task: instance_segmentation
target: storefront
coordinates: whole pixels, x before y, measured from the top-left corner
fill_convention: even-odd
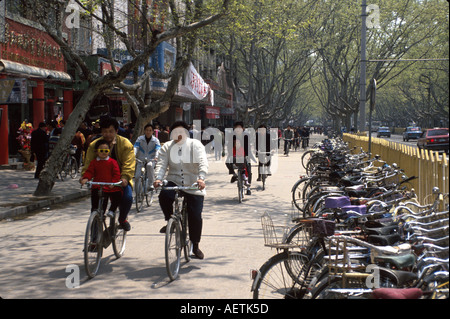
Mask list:
[[[0,131],[0,164],[8,164],[9,154],[17,154],[18,146],[16,139],[16,132],[22,122],[27,119],[36,128],[40,122],[58,117],[67,117],[73,111],[73,97],[71,85],[72,79],[66,71],[66,65],[59,45],[45,32],[30,26],[5,18],[4,34],[0,43],[0,106],[2,117]]]

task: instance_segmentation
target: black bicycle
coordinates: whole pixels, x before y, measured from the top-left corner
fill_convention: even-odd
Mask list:
[[[244,188],[245,180],[244,182],[245,170],[245,164],[243,163],[238,163],[240,164],[235,163],[234,166],[235,169],[237,169],[237,182],[238,196],[238,200],[241,204],[244,198]]]
[[[170,219],[167,221],[165,240],[165,252],[166,270],[171,281],[175,280],[178,276],[181,263],[181,250],[183,250],[186,262],[190,262],[192,251],[192,244],[189,238],[187,212],[187,204],[184,198],[182,202],[180,202],[180,198],[182,198],[182,191],[187,190],[198,190],[198,185],[196,182],[191,186],[163,186],[167,183],[165,181],[162,186],[162,190],[175,191],[174,212]]]
[[[84,246],[84,261],[86,272],[89,278],[95,277],[99,269],[101,260],[103,253],[103,249],[105,249],[112,243],[114,254],[117,259],[121,257],[125,251],[126,241],[126,236],[127,232],[123,230],[118,221],[119,214],[115,211],[113,217],[109,217],[105,216],[105,210],[103,210],[103,203],[104,199],[103,192],[103,186],[121,186],[122,181],[115,183],[108,183],[92,182],[88,181],[86,184],[90,187],[94,185],[100,185],[98,209],[91,212],[86,228]],[[109,227],[107,223],[108,218],[109,218]]]

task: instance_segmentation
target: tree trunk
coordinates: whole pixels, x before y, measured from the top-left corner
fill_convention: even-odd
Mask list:
[[[86,114],[88,111],[92,102],[100,91],[98,86],[91,86],[88,90],[87,89],[74,109],[70,116],[71,121],[66,121],[66,125],[65,125],[59,140],[46,163],[44,168],[41,172],[38,185],[33,195],[36,196],[47,196],[51,193],[57,174],[61,168],[68,151],[68,148],[78,128],[84,119]]]

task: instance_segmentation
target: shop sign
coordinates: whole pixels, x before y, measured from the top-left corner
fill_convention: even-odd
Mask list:
[[[206,107],[206,118],[209,119],[219,119],[220,117],[220,109],[219,107],[207,106]]]
[[[3,59],[31,66],[52,70],[61,71],[65,71],[65,65],[63,56],[59,46],[48,34],[35,28],[7,19],[5,24],[4,43],[1,44],[1,55]]]

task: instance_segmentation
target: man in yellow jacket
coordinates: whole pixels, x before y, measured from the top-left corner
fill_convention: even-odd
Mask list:
[[[133,178],[135,174],[135,164],[136,164],[133,144],[128,139],[117,134],[118,133],[119,125],[115,119],[108,117],[100,119],[100,125],[102,137],[99,138],[108,141],[111,151],[110,156],[118,162],[120,170],[123,190],[123,195],[121,203],[119,207],[119,223],[125,231],[129,231],[131,228],[127,220],[127,217],[133,202],[133,195],[132,191],[133,183]],[[82,176],[89,166],[90,162],[96,158],[95,144],[98,139],[91,142],[86,154],[84,165],[82,169]]]

